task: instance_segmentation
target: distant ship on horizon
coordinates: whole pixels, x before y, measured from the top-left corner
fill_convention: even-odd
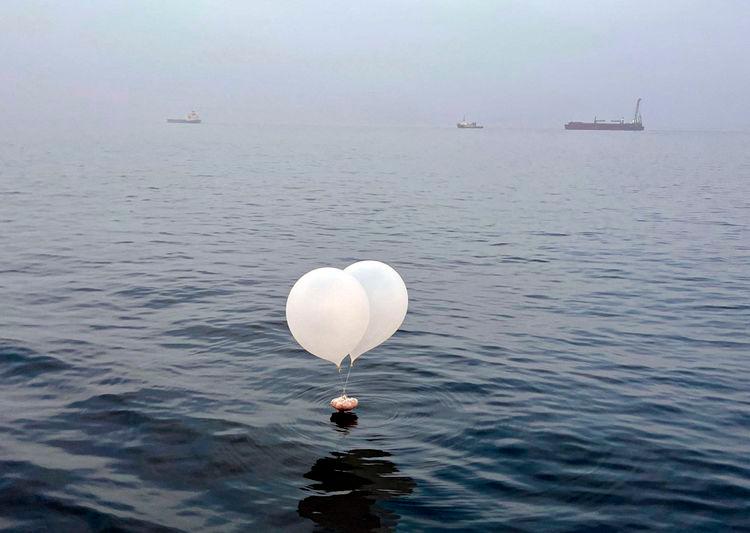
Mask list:
[[[633,121],[625,123],[624,119],[607,121],[598,119],[595,117],[593,122],[569,122],[563,127],[567,130],[593,130],[616,131],[644,131],[640,109],[641,98],[638,98],[637,101]]]
[[[479,125],[475,122],[468,122],[464,116],[462,120],[461,121],[457,123],[457,128],[464,129],[482,129],[485,127],[481,125]]]
[[[202,121],[198,115],[195,111],[191,111],[185,118],[168,118],[167,121],[169,123],[179,123],[200,124]]]

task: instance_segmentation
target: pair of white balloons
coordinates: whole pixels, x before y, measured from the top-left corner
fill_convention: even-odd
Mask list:
[[[368,260],[355,263],[343,270],[329,267],[315,269],[302,276],[291,289],[286,303],[286,317],[289,328],[296,341],[307,351],[316,356],[333,363],[339,368],[345,356],[350,355],[352,363],[361,355],[384,342],[396,332],[404,320],[408,305],[408,293],[402,278],[393,268],[382,262]]]

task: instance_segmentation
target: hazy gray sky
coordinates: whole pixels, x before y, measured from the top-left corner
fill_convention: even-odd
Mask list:
[[[51,120],[87,122],[163,120],[167,115],[181,115],[195,107],[206,121],[224,122],[449,125],[463,115],[492,125],[556,127],[571,119],[630,117],[636,97],[644,97],[644,121],[649,128],[750,129],[750,0],[578,1],[574,0],[336,1],[245,0],[241,1],[63,1],[1,0],[0,5],[0,107],[5,125]]]

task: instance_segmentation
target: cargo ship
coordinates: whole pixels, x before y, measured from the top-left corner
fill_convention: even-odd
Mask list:
[[[475,122],[468,122],[465,117],[461,120],[461,121],[457,123],[457,128],[464,129],[483,129],[484,126],[480,125],[479,125]]]
[[[641,98],[638,98],[633,119],[631,122],[625,122],[624,119],[607,121],[605,120],[600,120],[595,117],[593,122],[570,122],[564,125],[566,130],[593,130],[616,131],[644,131],[640,109]]]
[[[202,122],[198,115],[195,111],[191,111],[185,118],[168,118],[167,121],[169,123],[178,123],[199,124]]]

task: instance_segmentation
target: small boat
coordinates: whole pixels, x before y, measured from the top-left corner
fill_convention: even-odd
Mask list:
[[[199,124],[202,122],[198,115],[195,111],[191,111],[185,118],[168,118],[167,121],[169,123],[180,123],[195,124]]]
[[[457,123],[457,127],[461,129],[483,129],[484,126],[480,125],[479,125],[475,122],[468,122],[465,117],[461,120],[461,121]]]

